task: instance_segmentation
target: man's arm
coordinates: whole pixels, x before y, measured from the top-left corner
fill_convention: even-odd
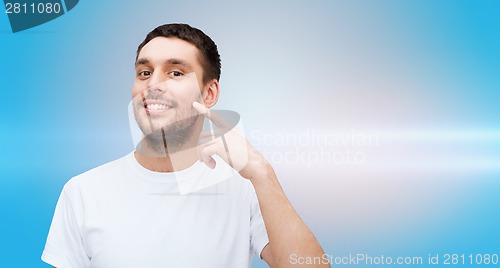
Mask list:
[[[320,259],[324,252],[314,235],[300,217],[287,198],[279,183],[275,173],[270,164],[266,161],[262,157],[259,162],[260,169],[253,168],[253,173],[245,173],[250,171],[245,169],[241,172],[251,181],[255,189],[258,199],[262,215],[267,231],[268,237],[270,242],[264,249],[261,255],[264,260],[272,267],[302,267],[298,264],[292,264],[291,259],[292,254],[297,257],[319,257]],[[330,264],[317,264],[315,265],[302,265],[309,267],[330,267]],[[261,154],[255,151],[253,153]]]
[[[216,164],[212,156],[216,154],[240,173],[243,178],[250,180],[255,189],[264,223],[266,227],[269,243],[264,249],[261,256],[271,267],[300,267],[304,265],[291,264],[292,253],[298,258],[317,257],[321,258],[324,253],[316,238],[291,205],[280,185],[273,169],[269,163],[247,140],[243,135],[223,118],[199,103],[194,102],[192,107],[216,124],[217,128],[229,130],[228,132],[222,131],[223,136],[199,146],[200,159],[210,167],[214,168]],[[307,265],[307,267],[331,267],[327,264],[319,264],[317,265]]]

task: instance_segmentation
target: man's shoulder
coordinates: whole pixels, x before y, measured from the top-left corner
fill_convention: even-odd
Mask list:
[[[129,155],[124,156],[96,167],[85,172],[75,176],[66,183],[65,188],[74,187],[79,187],[84,186],[89,184],[100,183],[104,183],[108,181],[112,180],[127,173],[127,158]]]

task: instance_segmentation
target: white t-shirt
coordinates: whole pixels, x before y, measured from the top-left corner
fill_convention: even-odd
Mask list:
[[[252,252],[259,255],[268,242],[268,238],[254,189],[250,181],[242,178],[221,159],[217,159],[217,166],[213,171],[200,161],[180,172],[168,173],[153,172],[142,167],[136,160],[133,153],[72,178],[64,187],[58,201],[42,257],[43,261],[59,268],[88,268],[209,267],[250,267]],[[187,187],[193,191],[183,191],[178,187]],[[229,169],[233,175],[227,176]]]

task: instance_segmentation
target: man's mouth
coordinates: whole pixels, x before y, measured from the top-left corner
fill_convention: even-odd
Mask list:
[[[174,106],[172,104],[165,102],[154,100],[149,100],[151,101],[146,100],[145,102],[144,100],[144,106],[146,110],[147,113],[153,115],[157,115],[162,114],[174,108]]]

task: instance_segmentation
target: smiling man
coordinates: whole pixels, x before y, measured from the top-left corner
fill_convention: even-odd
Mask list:
[[[234,122],[222,113],[210,110],[217,102],[219,96],[220,58],[215,43],[201,31],[186,24],[167,24],[155,28],[138,47],[135,65],[136,77],[132,92],[132,105],[135,119],[143,135],[135,150],[126,156],[75,177],[66,183],[58,201],[42,258],[46,262],[58,268],[83,267],[231,267],[250,267],[252,252],[263,259],[272,267],[300,267],[291,263],[291,255],[319,260],[324,253],[317,240],[293,208],[284,193],[271,166],[234,126]],[[209,120],[217,129],[202,131]],[[330,266],[327,264],[318,262],[315,266]]]

